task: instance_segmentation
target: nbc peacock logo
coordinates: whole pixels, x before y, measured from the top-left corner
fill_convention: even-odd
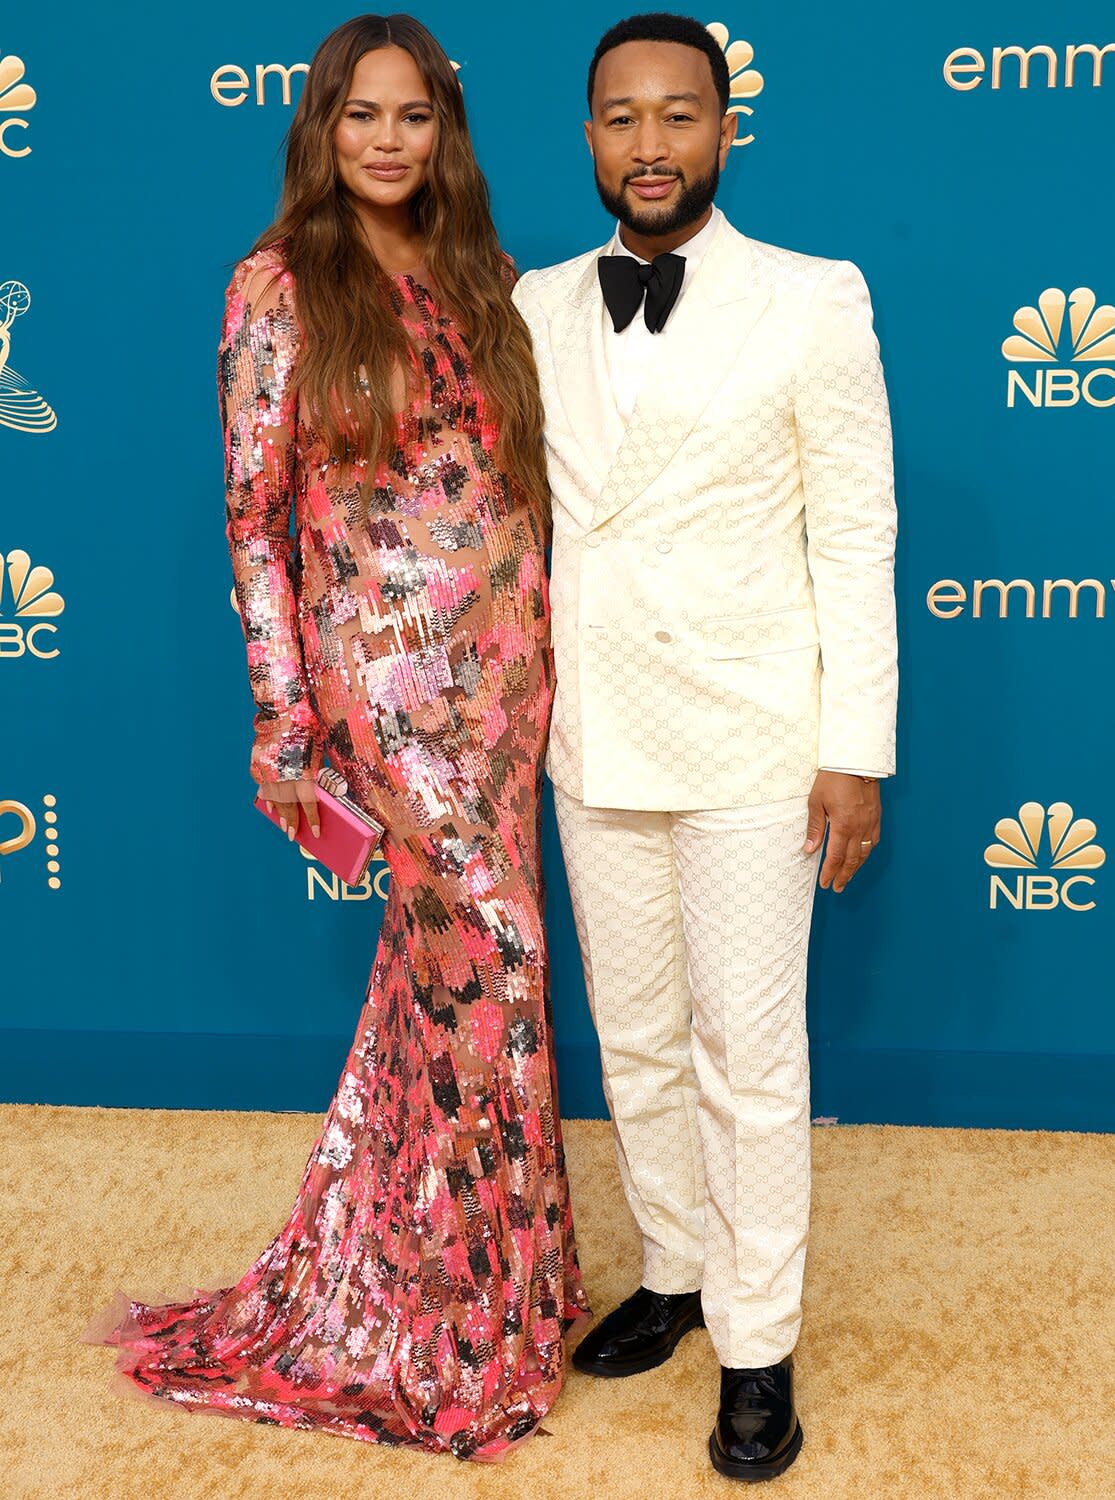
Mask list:
[[[300,846],[298,847],[306,862],[306,899],[312,901],[320,897],[328,901],[363,902],[374,896],[385,902],[389,892],[390,873],[381,847],[375,850],[372,864],[358,885],[349,885],[333,872],[316,862],[310,852]]]
[[[1035,306],[1021,306],[1012,318],[1015,330],[1002,344],[1002,355],[1009,363],[1034,365],[1030,371],[1009,370],[1007,378],[1007,406],[1013,408],[1019,395],[1034,407],[1070,407],[1082,401],[1097,409],[1115,405],[1115,305],[1098,305],[1093,290],[1080,286],[1068,294],[1056,287],[1043,290]],[[1082,372],[1075,366],[1092,366]]]
[[[23,116],[35,106],[37,98],[35,89],[24,80],[26,70],[22,59],[14,55],[0,56],[0,155],[14,159],[31,155],[31,147],[24,141],[23,132],[27,131],[29,123]]]
[[[1020,808],[1016,817],[1002,818],[995,826],[996,842],[986,847],[984,861],[992,869],[1016,874],[991,875],[989,901],[991,909],[996,909],[1000,897],[1015,910],[1051,910],[1059,906],[1074,912],[1091,911],[1096,904],[1089,894],[1096,881],[1090,873],[1105,864],[1106,852],[1096,841],[1097,827],[1090,819],[1075,817],[1072,806],[1059,801],[1046,808],[1036,802],[1027,802]],[[1038,873],[1042,865],[1049,873]]]
[[[39,434],[53,430],[57,424],[57,417],[50,405],[8,362],[11,340],[10,330],[16,319],[27,312],[31,304],[30,292],[22,282],[11,280],[0,283],[0,424],[24,433]]]
[[[730,74],[730,94],[729,113],[751,116],[753,112],[749,104],[742,102],[756,97],[763,90],[765,81],[761,73],[749,67],[754,57],[754,48],[745,40],[730,41],[729,28],[720,22],[710,22],[706,28],[724,52]],[[745,136],[738,134],[733,144],[738,147],[750,144],[755,140],[754,133]]]
[[[54,588],[54,575],[46,566],[32,564],[27,552],[14,548],[6,557],[0,552],[0,660],[21,657],[28,654],[40,660],[52,659],[60,654],[56,646],[47,647],[41,638],[55,635],[58,627],[50,622],[64,612],[64,599]]]

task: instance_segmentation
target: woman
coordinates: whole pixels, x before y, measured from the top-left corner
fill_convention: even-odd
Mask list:
[[[362,16],[338,28],[318,49],[290,132],[282,215],[233,274],[218,364],[227,454],[227,528],[257,710],[251,772],[294,836],[300,815],[316,823],[313,783],[325,749],[355,798],[385,825],[391,891],[358,1032],[288,1223],[237,1285],[165,1307],[119,1302],[85,1337],[115,1344],[130,1388],[197,1410],[493,1459],[533,1430],[558,1395],[567,1322],[587,1309],[576,1258],[552,1068],[539,865],[540,762],[553,691],[543,541],[545,490],[540,405],[527,331],[509,301],[510,266],[498,248],[453,69],[433,37],[409,16]],[[288,527],[294,504],[296,563]]]

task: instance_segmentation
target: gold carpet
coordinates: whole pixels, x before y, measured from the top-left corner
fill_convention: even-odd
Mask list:
[[[626,1380],[605,1382],[572,1373],[546,1428],[498,1465],[483,1465],[156,1407],[110,1394],[113,1351],[76,1342],[89,1317],[117,1291],[174,1293],[235,1282],[284,1221],[321,1120],[315,1115],[0,1106],[2,1234],[0,1320],[0,1486],[18,1500],[493,1500],[668,1500],[764,1493],[797,1500],[1115,1500],[1115,1194],[1115,1136],[840,1126],[814,1130],[814,1215],[796,1379],[806,1444],[794,1468],[764,1489],[749,1489],[712,1473],[705,1446],[715,1412],[718,1367],[706,1333],[690,1334],[668,1366]],[[607,1125],[573,1121],[567,1133],[576,1218],[588,1289],[598,1312],[605,1312],[640,1280],[636,1238],[619,1186]]]

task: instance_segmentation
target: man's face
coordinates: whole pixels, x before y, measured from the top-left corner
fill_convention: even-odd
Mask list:
[[[608,51],[598,63],[592,99],[592,117],[584,127],[595,165],[597,187],[606,209],[634,232],[649,237],[669,235],[700,218],[711,203],[737,127],[736,114],[722,114],[708,59],[699,49],[674,42],[632,41]]]

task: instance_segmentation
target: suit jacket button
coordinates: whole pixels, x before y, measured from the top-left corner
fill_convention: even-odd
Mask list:
[[[660,539],[657,543],[657,549],[661,554],[669,553],[672,549],[672,543],[666,539]]]
[[[660,642],[665,643],[669,643],[673,638],[669,632],[662,630],[655,632],[655,639]]]
[[[597,548],[601,543],[601,539],[598,533],[592,532],[587,535],[585,539],[586,546]]]

